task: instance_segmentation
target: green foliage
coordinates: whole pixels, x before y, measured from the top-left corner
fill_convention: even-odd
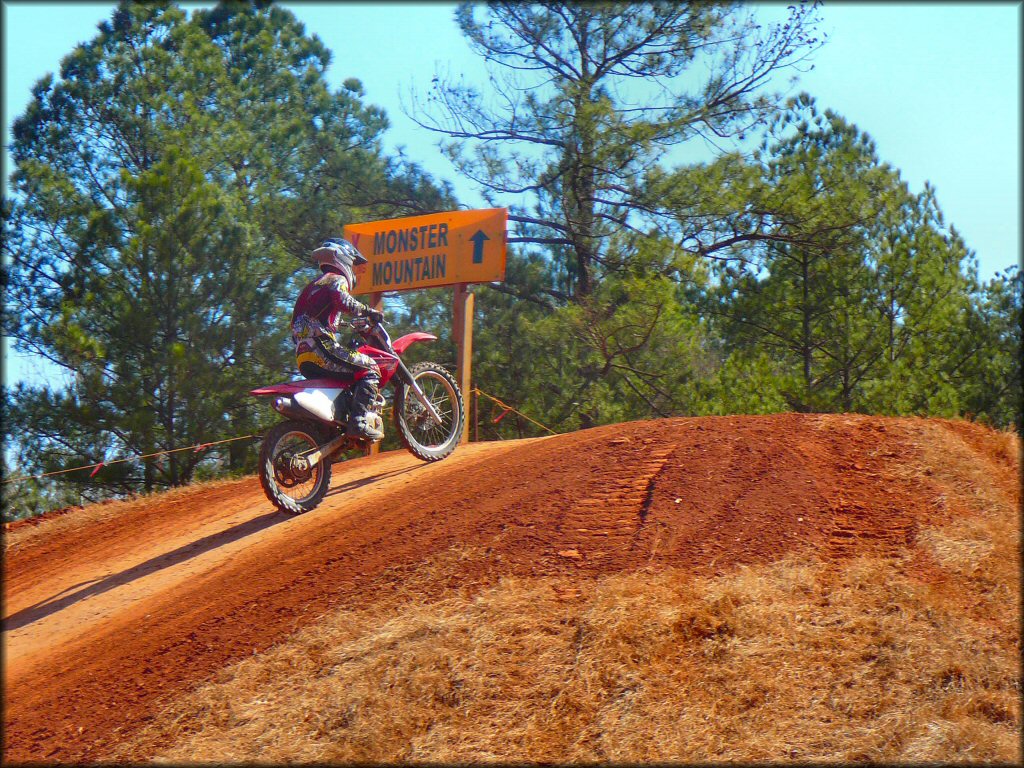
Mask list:
[[[588,295],[566,302],[556,289],[561,263],[538,252],[510,255],[507,283],[479,291],[474,371],[476,384],[559,431],[624,420],[682,414],[765,413],[792,410],[947,416],[970,415],[1002,427],[1020,421],[1020,276],[1014,270],[978,287],[972,255],[956,229],[946,224],[931,186],[914,195],[896,171],[879,160],[871,137],[832,111],[819,112],[812,98],[802,94],[771,127],[759,152],[752,159],[730,154],[710,163],[649,174],[646,195],[676,216],[675,241],[651,231],[640,237],[627,231],[609,235],[601,278]],[[544,433],[513,414],[494,425],[500,408],[482,407],[477,426],[485,437]]]
[[[121,3],[93,40],[76,47],[62,62],[59,77],[42,79],[26,112],[13,124],[13,204],[5,209],[5,262],[10,262],[3,327],[20,348],[46,357],[72,375],[69,389],[20,387],[4,431],[33,469],[46,470],[129,455],[141,455],[260,431],[273,414],[246,395],[253,386],[294,372],[287,322],[296,293],[308,274],[298,273],[311,249],[327,235],[339,234],[344,223],[446,206],[451,198],[416,167],[384,159],[378,138],[388,122],[380,109],[362,104],[357,81],[331,93],[324,78],[330,52],[285,9],[260,4],[226,3],[191,14],[166,3]],[[141,462],[106,467],[84,487],[95,496],[184,483],[192,476],[253,468],[255,456],[241,443],[204,453],[180,452]]]
[[[640,258],[629,269],[607,276],[586,299],[565,305],[522,299],[519,295],[536,295],[551,275],[551,263],[540,257],[511,254],[505,286],[478,289],[474,341],[474,384],[559,432],[646,416],[667,415],[694,408],[696,383],[711,365],[700,320],[680,283],[642,268]],[[481,437],[546,434],[543,429],[511,414],[496,426],[493,421],[502,411],[483,399],[479,424]],[[643,244],[641,251],[663,257],[673,246],[653,238]],[[706,279],[707,275],[692,265],[691,281]],[[685,256],[680,254],[679,269],[687,269]]]
[[[1021,273],[1014,268],[981,285],[972,252],[954,227],[946,223],[932,187],[913,193],[896,170],[881,162],[870,135],[804,93],[785,103],[761,89],[773,74],[800,62],[815,46],[813,6],[794,6],[786,23],[760,30],[739,6],[702,4],[494,3],[461,6],[456,17],[471,45],[497,67],[488,94],[438,77],[421,121],[449,138],[447,149],[464,175],[480,183],[490,204],[509,206],[514,224],[505,283],[475,287],[474,384],[557,431],[670,415],[831,411],[958,416],[1021,429]],[[287,325],[305,253],[347,222],[454,208],[450,188],[437,188],[420,167],[382,157],[379,141],[387,116],[362,101],[362,85],[352,78],[332,93],[322,78],[331,54],[285,10],[271,5],[226,3],[187,15],[173,4],[121,4],[97,37],[66,57],[58,78],[44,77],[14,128],[14,198],[4,201],[5,333],[70,373],[72,385],[5,390],[4,436],[18,447],[19,470],[45,471],[257,432],[274,416],[244,394],[252,385],[293,373]],[[18,514],[53,504],[251,470],[254,456],[245,441],[205,453],[187,452],[106,467],[88,484],[85,472],[19,490]],[[387,310],[397,333],[419,327],[439,334],[438,344],[413,346],[407,362],[428,358],[454,366],[450,288],[389,296]],[[711,162],[668,168],[666,150],[710,131],[729,138],[757,129],[764,140],[752,156],[726,152]],[[542,428],[481,398],[475,424],[482,439],[545,434]]]
[[[39,479],[5,483],[0,489],[0,499],[2,499],[2,521],[5,523],[36,516],[59,507],[66,507],[78,504],[81,500],[77,494],[65,484],[55,482],[51,479]],[[3,461],[3,478],[7,480],[22,477],[21,467],[10,463],[4,454]]]
[[[799,364],[802,374],[798,387],[782,393],[792,409],[801,410],[853,409],[852,389],[878,355],[874,319],[861,310],[874,281],[866,258],[879,201],[899,188],[889,169],[879,164],[871,140],[832,112],[819,115],[812,105],[793,107],[808,114],[795,132],[786,131],[789,120],[781,120],[773,127],[784,134],[766,145],[756,181],[748,174],[742,177],[749,193],[728,225],[735,231],[747,231],[752,234],[735,246],[739,256],[718,270],[717,300],[710,305],[729,344],[734,347],[758,346]],[[751,218],[756,211],[757,225],[735,219]]]
[[[479,184],[490,203],[509,205],[516,231],[509,243],[534,250],[513,251],[507,282],[479,292],[475,372],[477,382],[558,430],[664,414],[835,410],[942,415],[973,413],[1002,425],[1019,418],[1019,368],[1013,368],[1019,335],[1013,322],[1016,300],[1008,278],[978,289],[968,247],[943,218],[932,188],[914,195],[895,170],[879,160],[871,136],[804,93],[783,104],[760,87],[815,48],[813,6],[792,7],[786,23],[760,30],[736,7],[693,4],[491,4],[485,8],[465,3],[455,15],[470,44],[492,67],[487,91],[438,75],[418,121],[448,138],[444,146],[462,174]],[[705,129],[725,139],[757,131],[764,139],[752,157],[726,152],[710,163],[666,168],[666,148],[704,135]],[[519,434],[537,434],[537,428],[509,418]],[[486,417],[478,419],[488,435],[502,434]]]
[[[455,18],[471,46],[488,65],[490,77],[485,90],[441,74],[435,77],[425,105],[415,105],[409,117],[445,137],[442,145],[461,173],[480,187],[489,202],[508,205],[517,230],[508,242],[550,246],[553,282],[546,290],[561,299],[587,296],[609,267],[633,255],[620,251],[612,236],[625,230],[644,235],[666,213],[644,195],[645,177],[655,172],[671,147],[688,141],[741,135],[773,113],[781,98],[765,89],[772,77],[800,64],[817,46],[815,4],[792,5],[784,23],[759,25],[749,10],[736,4],[678,3],[493,2],[460,4]]]
[[[1001,297],[991,304],[976,290],[972,256],[955,228],[946,228],[932,187],[912,195],[896,171],[879,162],[870,137],[829,110],[821,114],[805,94],[791,102],[790,111],[778,121],[753,163],[729,156],[705,168],[683,169],[677,174],[687,199],[714,201],[703,221],[695,204],[681,206],[680,216],[692,227],[742,233],[724,248],[705,307],[723,347],[718,408],[745,410],[758,405],[737,396],[735,376],[740,371],[777,406],[803,411],[842,411],[950,416],[982,412],[1002,426],[1013,422],[1018,409],[994,405],[1020,389],[1009,362],[1019,335],[1012,332],[1013,294],[1001,280],[987,287]],[[1006,385],[989,380],[981,390],[977,388],[991,359]],[[672,177],[659,180],[662,189],[672,189]],[[710,180],[720,192],[700,188]]]
[[[944,378],[957,389],[960,410],[998,427],[1014,426],[1019,434],[1024,433],[1023,395],[1021,371],[1022,329],[1022,297],[1024,293],[1024,276],[1019,267],[1014,266],[995,276],[972,295],[967,315],[966,331],[957,341],[953,353],[943,366]]]

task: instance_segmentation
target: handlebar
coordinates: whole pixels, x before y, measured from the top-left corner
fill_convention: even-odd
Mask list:
[[[350,321],[351,327],[357,332],[380,343],[384,350],[390,352],[394,352],[392,342],[383,322],[374,323],[369,317],[357,317]]]

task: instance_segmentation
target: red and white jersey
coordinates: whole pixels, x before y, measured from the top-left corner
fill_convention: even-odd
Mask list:
[[[326,272],[316,280],[307,285],[299,295],[292,316],[292,337],[298,352],[305,347],[313,349],[313,340],[319,337],[333,339],[345,317],[354,317],[366,311],[367,307],[354,298],[349,291],[349,284],[344,276],[331,272]]]

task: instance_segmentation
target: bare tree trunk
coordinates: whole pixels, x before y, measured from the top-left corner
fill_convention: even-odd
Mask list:
[[[811,332],[811,316],[809,280],[809,259],[806,253],[803,253],[801,258],[802,282],[802,303],[801,307],[802,321],[801,353],[803,360],[803,372],[805,384],[805,408],[810,409],[812,391],[812,355]]]

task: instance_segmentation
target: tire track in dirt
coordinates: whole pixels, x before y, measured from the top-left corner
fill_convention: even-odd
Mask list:
[[[902,437],[894,439],[887,426],[861,418],[846,421],[840,431],[831,421],[825,428],[836,474],[835,490],[828,495],[832,522],[825,554],[832,558],[848,557],[867,550],[878,556],[897,557],[906,552],[907,546],[913,541],[918,525],[917,516],[911,513],[918,504],[910,495],[913,491],[905,479],[902,483],[887,474],[887,466],[897,459],[903,464],[910,459],[912,450]],[[882,486],[886,488],[883,496],[872,491]]]
[[[476,589],[507,574],[595,576],[653,565],[684,567],[699,573],[725,571],[739,564],[771,561],[794,549],[814,548],[825,557],[847,557],[866,548],[898,552],[936,508],[927,488],[887,469],[887,463],[907,460],[915,454],[906,419],[786,414],[770,416],[682,418],[614,425],[551,438],[463,446],[447,461],[427,466],[400,452],[337,466],[332,490],[321,507],[301,517],[260,522],[270,509],[252,478],[162,501],[157,497],[98,521],[34,532],[33,540],[9,551],[6,616],[50,605],[49,616],[21,614],[19,641],[47,647],[47,653],[6,668],[4,748],[9,760],[84,762],[102,760],[114,745],[151,719],[166,701],[205,680],[232,661],[263,650],[337,606],[358,606],[401,591],[403,575],[423,560],[454,547],[478,547],[488,559],[471,558],[417,599],[434,599],[452,588]],[[102,592],[81,583],[86,578],[108,579],[150,561],[153,570]],[[103,615],[75,612],[127,594],[134,584],[137,599]],[[70,635],[53,632],[61,616]],[[82,599],[61,602],[68,588]]]
[[[683,420],[676,449],[654,484],[645,527],[637,536],[637,548],[651,565],[683,565],[700,572],[719,572],[741,564],[772,559],[795,548],[819,545],[825,540],[827,505],[815,484],[815,473],[806,456],[825,450],[812,427],[813,417],[786,414],[772,417],[711,417]]]
[[[572,504],[563,527],[565,549],[559,550],[559,556],[576,559],[600,560],[615,551],[629,549],[646,518],[655,481],[673,451],[673,447],[650,448],[651,439],[639,441],[640,449],[634,461],[625,466],[621,464],[607,467],[586,486],[586,496]],[[626,445],[632,442],[628,437],[610,441],[610,445]],[[602,525],[594,528],[594,521],[599,521]]]

